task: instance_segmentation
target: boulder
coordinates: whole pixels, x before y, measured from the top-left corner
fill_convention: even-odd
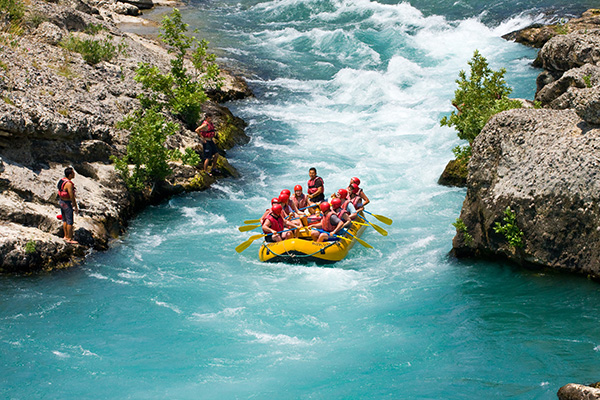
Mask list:
[[[127,3],[135,6],[139,9],[141,10],[146,9],[150,9],[155,6],[152,0],[120,0],[120,2]]]
[[[491,119],[474,142],[467,178],[467,193],[460,215],[472,240],[466,241],[462,233],[458,232],[453,241],[453,253],[458,256],[504,257],[524,265],[548,266],[559,269],[600,277],[600,160],[600,129],[585,122],[573,110],[515,109],[498,114]],[[523,234],[523,248],[512,247],[504,235],[494,231],[496,222],[503,224],[504,212],[509,206],[516,216],[516,226]]]
[[[536,100],[541,102],[542,106],[549,106],[550,108],[559,109],[576,108],[580,101],[579,94],[591,88],[597,91],[600,86],[600,67],[592,64],[585,64],[584,66],[571,69],[555,79],[549,73],[541,74],[538,78],[538,90],[535,97]],[[540,82],[545,80],[545,85]]]
[[[560,388],[557,394],[559,400],[600,400],[600,389],[594,387],[577,384],[570,383]]]
[[[141,13],[140,9],[136,6],[132,4],[120,2],[115,2],[115,3],[111,5],[110,9],[117,14],[133,16],[137,16],[141,14]]]
[[[551,71],[567,71],[573,68],[581,67],[586,64],[590,64],[597,65],[600,60],[600,30],[596,29],[585,33],[573,33],[565,35],[558,35],[549,40],[541,49],[538,56],[542,68]]]
[[[34,34],[39,37],[41,41],[51,45],[56,45],[62,40],[63,36],[63,31],[59,27],[52,23],[48,22],[44,22],[39,25]]]
[[[444,170],[438,181],[438,184],[446,186],[465,187],[467,182],[467,174],[468,172],[466,163],[456,160],[449,161]]]

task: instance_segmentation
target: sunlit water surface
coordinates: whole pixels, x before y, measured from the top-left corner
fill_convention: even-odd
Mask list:
[[[459,140],[451,129],[439,127],[439,119],[450,112],[456,76],[478,48],[495,70],[505,66],[514,97],[533,98],[538,71],[529,66],[537,51],[501,39],[500,35],[533,22],[550,20],[555,12],[576,14],[592,4],[561,5],[554,1],[506,1],[490,7],[486,1],[415,1],[411,3],[330,0],[227,1],[196,2],[183,10],[187,22],[201,29],[222,59],[246,72],[256,97],[228,105],[247,122],[251,142],[227,154],[244,177],[220,182],[207,192],[183,195],[143,212],[110,252],[92,255],[82,267],[41,276],[0,278],[0,348],[2,371],[0,393],[3,398],[152,398],[156,399],[289,398],[339,399],[343,398],[550,399],[563,383],[598,381],[600,355],[599,286],[580,277],[525,271],[500,263],[455,260],[448,255],[465,191],[435,184]],[[306,185],[308,168],[314,165],[325,180],[328,194],[347,184],[350,176],[359,176],[372,202],[370,210],[394,219],[392,227],[376,221],[390,233],[386,238],[371,230],[362,237],[376,249],[355,246],[347,259],[332,266],[263,264],[257,261],[258,242],[240,255],[233,249],[250,235],[237,230],[244,220],[260,216],[270,198],[298,183]]]

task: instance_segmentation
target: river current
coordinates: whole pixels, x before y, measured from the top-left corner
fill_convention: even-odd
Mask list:
[[[537,51],[502,39],[501,34],[560,15],[580,13],[595,2],[517,1],[421,0],[401,3],[358,0],[309,0],[239,1],[194,1],[183,9],[186,21],[208,38],[220,58],[245,71],[256,97],[227,105],[247,122],[251,143],[227,152],[242,178],[221,181],[205,192],[184,195],[142,212],[109,252],[91,254],[84,266],[35,277],[0,277],[0,397],[14,399],[168,399],[496,399],[552,399],[560,386],[570,382],[590,383],[600,379],[600,286],[581,277],[520,269],[502,262],[460,261],[448,256],[465,191],[435,184],[458,141],[454,130],[439,126],[440,117],[449,114],[457,75],[478,48],[495,70],[505,66],[514,97],[533,98],[538,71],[530,66]],[[387,238],[370,229],[361,237],[375,248],[354,247],[345,260],[332,266],[259,263],[257,256],[259,241],[239,255],[233,249],[251,235],[237,230],[245,219],[257,218],[281,189],[306,184],[309,168],[314,166],[324,179],[327,194],[347,185],[351,176],[358,176],[371,201],[370,210],[394,219]]]

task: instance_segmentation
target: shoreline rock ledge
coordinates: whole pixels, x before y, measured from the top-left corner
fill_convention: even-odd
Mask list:
[[[464,224],[454,237],[452,253],[458,257],[505,258],[524,266],[553,269],[583,274],[596,279],[600,279],[600,29],[587,29],[549,38],[540,51],[537,62],[545,69],[537,79],[536,99],[542,105],[542,109],[515,109],[498,114],[491,119],[473,143],[473,155],[468,167],[467,192],[460,217]],[[509,244],[509,236],[494,229],[497,223],[506,226],[505,213],[508,206],[514,213],[515,223],[513,234],[518,235],[522,232],[522,247]]]
[[[173,173],[166,181],[142,193],[130,193],[110,162],[110,155],[123,156],[128,142],[128,132],[115,128],[115,123],[140,105],[136,95],[142,91],[142,86],[133,79],[139,62],[150,62],[164,72],[169,70],[171,57],[164,48],[154,41],[119,30],[104,8],[99,11],[76,0],[56,4],[38,0],[29,0],[24,21],[20,34],[0,33],[4,44],[0,57],[0,220],[0,273],[29,273],[78,264],[90,251],[107,249],[111,241],[124,233],[129,219],[148,204],[159,202],[174,194],[207,188],[216,180],[194,167],[177,162],[170,162]],[[223,72],[226,84],[219,90],[210,90],[212,101],[205,102],[204,111],[211,111],[220,136],[218,143],[220,149],[219,166],[223,177],[238,175],[224,156],[227,149],[250,140],[244,132],[245,123],[218,103],[252,95],[243,79]],[[62,239],[62,224],[55,216],[60,213],[57,203],[56,183],[63,175],[64,168],[71,165],[76,169],[75,183],[81,214],[75,218],[75,238],[81,245],[66,244]],[[125,49],[107,61],[87,63],[78,52],[67,50],[58,43],[71,36],[82,39],[108,42]],[[179,132],[169,137],[166,144],[169,149],[202,148],[198,135],[180,124]]]

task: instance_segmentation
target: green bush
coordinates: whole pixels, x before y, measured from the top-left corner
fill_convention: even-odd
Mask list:
[[[172,13],[163,18],[160,37],[167,46],[169,53],[174,54],[169,73],[163,74],[157,67],[147,63],[141,63],[136,72],[136,78],[151,94],[139,96],[143,107],[167,107],[170,112],[178,117],[190,128],[194,128],[198,121],[202,109],[202,105],[207,99],[204,88],[208,85],[220,86],[221,80],[218,67],[215,62],[216,56],[207,52],[208,42],[204,40],[200,40],[186,35],[188,25],[182,22],[181,14],[178,9],[174,9]],[[189,50],[192,50],[191,60],[195,70],[191,74],[184,65],[184,61]]]
[[[507,207],[505,211],[504,210],[503,225],[496,221],[494,228],[494,232],[504,235],[510,245],[516,248],[521,248],[524,246],[523,241],[523,233],[518,227],[516,221],[516,214],[512,211],[510,207]]]
[[[91,23],[85,27],[84,32],[90,35],[95,35],[104,30],[107,31],[109,30],[101,24],[95,24]]]
[[[24,4],[21,0],[0,0],[0,19],[3,24],[8,23],[13,24],[21,22],[25,14],[26,8]]]
[[[115,164],[115,168],[122,176],[131,191],[141,191],[148,185],[163,180],[172,172],[167,163],[169,153],[164,145],[166,138],[180,130],[177,124],[166,121],[165,117],[156,109],[147,109],[145,110],[138,110],[127,117],[116,126],[120,128],[131,131],[126,155],[121,159],[112,155],[111,159]],[[133,164],[133,173],[129,168],[129,164]]]
[[[465,244],[469,245],[473,242],[473,238],[468,232],[467,227],[463,220],[459,218],[457,218],[455,222],[451,224],[456,228],[457,232],[462,234],[465,242]]]
[[[111,38],[106,38],[102,40],[79,39],[71,34],[68,38],[64,39],[61,43],[62,47],[68,50],[80,53],[85,61],[89,64],[94,65],[102,61],[109,61],[118,54],[124,53],[125,49],[125,44],[114,45]]]
[[[32,239],[28,241],[25,246],[25,253],[28,254],[32,254],[36,252],[36,242]]]
[[[592,86],[591,79],[591,75],[586,75],[582,77],[587,88],[591,88]]]
[[[469,62],[470,70],[469,77],[465,71],[460,71],[459,77],[456,81],[459,87],[455,92],[455,96],[452,103],[457,109],[448,116],[443,117],[439,123],[443,126],[455,127],[459,138],[468,141],[469,147],[490,118],[497,113],[510,109],[523,107],[519,100],[512,100],[507,97],[512,91],[503,78],[507,70],[493,71],[489,67],[486,59],[476,50],[472,58]]]
[[[202,161],[200,156],[191,148],[186,148],[183,154],[177,149],[173,149],[168,151],[168,159],[174,161],[181,161],[185,164],[193,166],[196,166]]]

